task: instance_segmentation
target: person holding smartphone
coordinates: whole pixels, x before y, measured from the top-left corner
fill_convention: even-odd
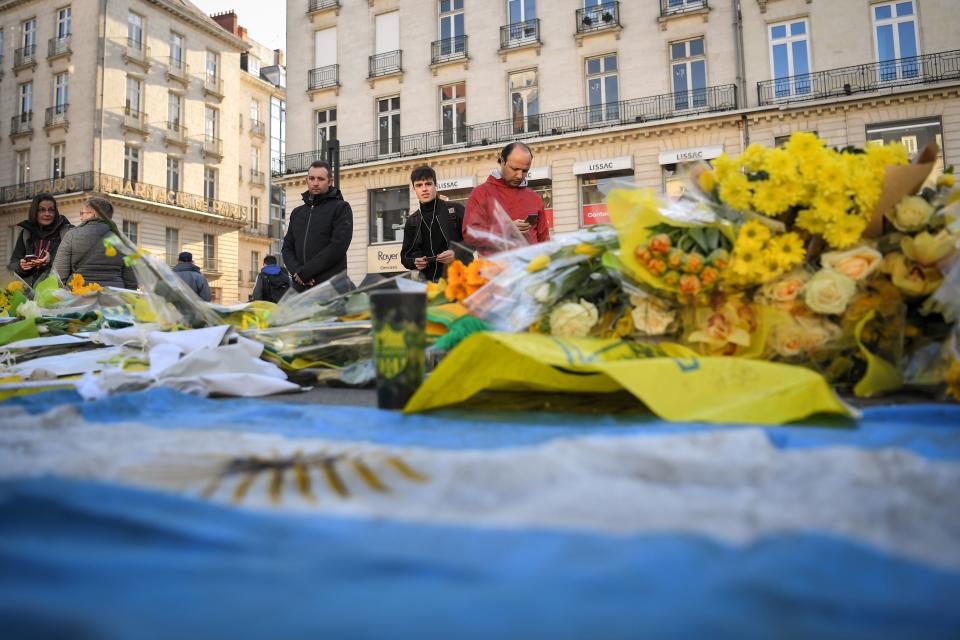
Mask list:
[[[48,193],[42,193],[34,197],[31,203],[27,219],[17,224],[20,229],[8,268],[16,273],[28,284],[32,286],[49,272],[64,235],[74,226],[59,211],[54,196]]]
[[[401,250],[401,262],[407,269],[418,270],[429,280],[435,282],[445,275],[447,266],[456,259],[450,243],[463,241],[462,230],[464,215],[464,207],[458,203],[442,201],[437,194],[437,177],[435,171],[426,164],[415,168],[411,174],[411,182],[419,203],[419,208],[407,218],[404,229],[403,244]]]
[[[490,253],[506,248],[502,240],[507,237],[509,231],[503,225],[511,225],[531,244],[549,241],[549,230],[542,199],[537,192],[527,186],[527,176],[532,163],[533,151],[523,142],[513,142],[503,148],[498,157],[498,168],[492,172],[487,181],[474,189],[467,203],[463,228],[464,240],[482,253]]]

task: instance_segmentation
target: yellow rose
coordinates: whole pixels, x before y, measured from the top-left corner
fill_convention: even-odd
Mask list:
[[[953,253],[959,240],[944,229],[934,236],[925,231],[914,237],[904,237],[901,242],[901,248],[905,256],[911,260],[925,267],[933,266]]]
[[[884,261],[884,269],[890,276],[893,283],[905,297],[920,297],[928,295],[936,290],[942,282],[942,275],[936,267],[925,267],[907,260],[903,254],[896,252],[887,255]]]
[[[539,271],[545,268],[550,262],[550,258],[547,254],[543,254],[536,257],[527,264],[526,271],[530,272],[534,272]]]
[[[696,329],[687,336],[687,341],[701,344],[703,352],[710,354],[734,355],[738,347],[749,347],[751,342],[751,333],[754,328],[752,311],[748,306],[729,300],[721,306],[714,308],[699,308],[695,310],[694,325]]]
[[[595,256],[601,253],[602,249],[588,243],[579,243],[575,248],[575,254],[580,255],[585,255],[589,257]]]
[[[664,304],[654,298],[631,295],[630,301],[634,308],[631,313],[633,324],[637,332],[649,336],[657,336],[665,334],[676,319],[676,313],[666,308]]]
[[[934,208],[924,198],[917,196],[908,196],[899,202],[892,212],[888,214],[888,218],[898,230],[906,232],[918,231],[926,227],[934,212]]]
[[[857,289],[856,282],[852,279],[838,272],[827,269],[822,269],[813,276],[804,288],[804,301],[809,308],[817,313],[832,315],[838,315],[843,313]]]
[[[951,173],[944,173],[939,176],[936,183],[938,188],[951,188],[955,185],[956,181],[955,175]]]
[[[763,285],[759,291],[759,295],[764,299],[771,302],[792,302],[797,298],[805,285],[810,280],[810,276],[806,271],[798,270],[787,274],[778,279]]]
[[[599,313],[596,307],[591,303],[581,299],[579,303],[573,302],[568,302],[560,305],[553,310],[550,315],[550,335],[566,337],[586,337],[599,319]]]
[[[821,263],[824,268],[840,273],[856,281],[862,280],[877,270],[882,264],[883,257],[877,250],[864,246],[860,246],[844,251],[835,251],[824,253],[821,257]]]

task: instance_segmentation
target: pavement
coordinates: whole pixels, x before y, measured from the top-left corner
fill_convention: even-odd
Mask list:
[[[377,407],[376,390],[372,388],[335,388],[324,386],[316,386],[308,391],[267,396],[260,399],[283,403],[308,403],[326,405],[372,407]]]

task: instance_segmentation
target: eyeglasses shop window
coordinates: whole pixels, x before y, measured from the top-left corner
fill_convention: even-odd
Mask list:
[[[377,244],[403,241],[403,228],[409,212],[410,200],[410,192],[408,186],[368,190],[369,234],[369,244]]]
[[[944,156],[942,126],[940,119],[929,118],[916,120],[881,123],[875,123],[866,127],[866,139],[868,145],[881,145],[895,142],[903,144],[912,159],[928,144],[932,142],[937,144],[938,152],[933,169],[924,186],[934,186],[937,179],[944,171]]]
[[[619,183],[628,182],[634,175],[631,169],[603,174],[588,174],[580,176],[581,216],[581,226],[589,226],[594,224],[610,222],[606,202],[607,194]]]

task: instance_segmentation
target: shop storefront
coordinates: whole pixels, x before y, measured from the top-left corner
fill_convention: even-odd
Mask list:
[[[399,254],[403,239],[403,231],[409,212],[411,192],[409,186],[401,186],[368,190],[369,242],[367,257],[367,273],[390,273],[404,270],[399,260]]]
[[[658,160],[662,170],[662,185],[663,193],[673,200],[677,200],[683,195],[689,172],[698,162],[706,162],[720,156],[724,150],[723,145],[710,145],[706,146],[660,152]]]
[[[548,227],[552,230],[554,226],[553,195],[552,186],[552,172],[549,166],[542,167],[532,167],[527,175],[528,187],[532,189],[538,193],[543,201],[545,214],[548,223]]]
[[[619,182],[630,181],[634,174],[634,156],[622,156],[613,158],[577,162],[573,166],[573,172],[578,178],[580,202],[580,225],[585,226],[610,222],[606,202],[606,194]]]
[[[475,178],[471,176],[466,176],[448,179],[438,178],[438,191],[440,198],[450,202],[455,202],[465,206],[476,183]]]

